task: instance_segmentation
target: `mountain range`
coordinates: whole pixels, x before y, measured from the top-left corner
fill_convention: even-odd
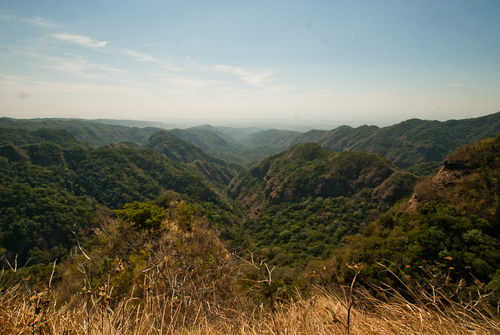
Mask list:
[[[400,168],[416,173],[423,174],[430,171],[427,167],[437,167],[451,151],[461,146],[473,144],[479,140],[495,136],[500,130],[500,112],[474,119],[452,120],[442,122],[414,119],[408,120],[391,126],[380,128],[376,126],[362,126],[355,128],[348,126],[341,126],[331,130],[313,130],[303,133],[289,130],[248,128],[216,127],[207,125],[183,129],[170,129],[170,132],[180,139],[191,142],[210,155],[248,168],[270,155],[283,151],[298,143],[314,142],[331,151],[364,151],[381,154]],[[130,127],[79,120],[45,119],[35,120],[20,120],[0,118],[0,128],[21,128],[27,130],[36,130],[42,128],[58,128],[70,130],[78,139],[93,146],[104,146],[111,142],[133,141],[141,145],[145,144],[153,133],[163,129],[152,127]],[[134,120],[120,123],[133,125]],[[137,125],[143,126],[150,123],[138,122]],[[157,122],[150,125],[162,125]],[[2,144],[7,141],[0,139]]]
[[[91,241],[95,228],[104,229],[127,204],[142,203],[168,208],[176,208],[172,203],[187,203],[188,209],[198,211],[226,242],[228,247],[249,252],[290,270],[287,275],[293,283],[312,264],[328,264],[345,278],[349,278],[349,269],[338,264],[357,262],[369,264],[364,275],[371,280],[381,280],[377,260],[388,259],[399,265],[417,269],[422,257],[445,265],[448,258],[456,260],[450,267],[463,274],[471,268],[480,280],[487,282],[496,278],[494,267],[500,258],[495,251],[500,237],[497,233],[499,200],[498,177],[498,133],[500,129],[500,113],[474,119],[441,122],[412,119],[389,127],[363,126],[356,128],[343,126],[330,130],[313,130],[303,133],[287,130],[201,126],[185,129],[140,128],[102,122],[56,119],[30,120],[0,119],[0,252],[4,258],[37,264],[67,257],[79,234],[83,240]],[[419,277],[418,270],[410,275]]]

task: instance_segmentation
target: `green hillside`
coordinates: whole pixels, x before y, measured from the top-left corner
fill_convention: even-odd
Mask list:
[[[228,196],[247,208],[247,217],[240,225],[224,231],[225,237],[279,264],[299,268],[314,260],[328,258],[338,245],[343,235],[356,233],[402,197],[410,195],[417,178],[413,175],[400,171],[391,163],[380,155],[363,152],[334,152],[326,150],[314,143],[305,143],[296,145],[286,151],[267,158],[233,180],[228,188]]]
[[[186,129],[172,129],[170,132],[179,138],[185,140],[192,142],[203,150],[208,153],[220,152],[231,153],[236,153],[242,150],[245,147],[239,143],[239,141],[234,138],[227,132],[222,131],[220,127],[206,126],[199,126]]]
[[[161,131],[153,134],[148,142],[143,146],[166,156],[167,157],[177,161],[189,164],[196,169],[209,180],[217,183],[226,187],[229,183],[243,168],[235,164],[228,164],[223,160],[215,158],[207,154],[197,146],[189,142],[180,139],[168,131]]]
[[[296,139],[301,133],[295,131],[285,130],[269,129],[253,133],[249,135],[242,139],[242,143],[243,143],[250,147],[261,146],[266,145],[273,146],[279,148],[286,149],[293,145],[297,143]]]
[[[80,141],[69,131],[64,129],[48,128],[42,128],[32,131],[20,128],[0,128],[0,146],[11,145],[15,145],[15,146],[32,144],[44,142],[50,142],[55,143],[65,148],[76,147],[90,147],[89,145]]]
[[[483,283],[494,282],[500,257],[498,253],[499,193],[497,182],[499,138],[482,141],[448,155],[441,170],[437,173],[438,160],[452,146],[479,138],[498,129],[497,114],[482,118],[447,122],[411,120],[386,128],[367,126],[355,128],[344,126],[328,131],[313,130],[305,133],[272,130],[252,133],[255,129],[241,131],[205,126],[172,132],[164,130],[152,132],[143,146],[132,140],[111,141],[98,149],[84,143],[68,130],[53,128],[24,129],[47,121],[19,121],[18,127],[2,128],[0,152],[0,252],[6,259],[44,263],[67,255],[76,242],[75,233],[83,239],[92,239],[93,229],[117,217],[109,210],[153,207],[161,219],[136,225],[142,227],[161,226],[167,209],[175,210],[182,200],[189,204],[179,216],[188,215],[192,205],[198,205],[198,212],[211,227],[216,227],[228,246],[245,253],[250,252],[285,270],[279,275],[285,286],[300,283],[305,271],[319,265],[337,272],[341,281],[349,282],[353,270],[341,264],[353,262],[366,265],[361,277],[368,282],[390,279],[376,262],[386,258],[421,283],[426,281],[419,264],[424,259],[442,273],[447,269],[458,269],[454,278],[474,276]],[[214,154],[237,159],[251,168],[244,170],[241,166],[212,156],[196,145],[196,140],[205,143],[207,150],[226,150]],[[417,174],[438,174],[433,179],[425,180],[399,168],[406,165]],[[121,138],[124,133],[106,134],[97,132],[95,138]],[[61,125],[72,120],[51,120]],[[239,147],[240,151],[228,152],[230,147]]]
[[[225,188],[243,167],[236,164],[229,164],[222,160],[209,156],[202,150],[189,142],[183,141],[167,131],[161,131],[157,128],[132,128],[124,126],[77,120],[48,119],[32,120],[18,120],[6,118],[0,118],[0,145],[12,145],[16,146],[47,142],[55,143],[65,148],[76,147],[105,146],[109,148],[133,148],[138,149],[143,143],[145,148],[150,148],[170,158],[181,162],[188,163],[202,175],[213,182],[218,183],[219,190]]]
[[[363,126],[355,128],[343,126],[330,130],[313,130],[303,133],[288,130],[248,128],[216,127],[208,125],[194,127],[186,129],[174,129],[170,132],[180,139],[190,142],[212,156],[247,168],[270,155],[285,150],[298,143],[314,142],[331,151],[364,151],[381,154],[400,168],[422,175],[427,174],[442,162],[446,155],[461,146],[473,144],[479,140],[495,136],[500,130],[500,112],[479,118],[447,121],[443,122],[411,119],[389,127]],[[162,129],[150,127],[139,128],[123,126],[127,125],[157,125],[149,122],[101,120],[91,121],[64,119],[45,119],[21,120],[0,118],[0,127],[6,127],[33,131],[43,128],[56,128],[70,130],[77,139],[93,146],[104,146],[110,143],[133,142],[143,145],[147,143],[151,135]],[[27,140],[10,144],[22,145],[35,142]],[[9,144],[8,140],[2,140],[4,144]],[[14,137],[18,137],[10,131]]]
[[[132,141],[140,144],[144,144],[148,141],[151,134],[162,129],[149,127],[143,128],[120,126],[122,125],[111,125],[88,121],[73,119],[33,119],[27,120],[6,118],[0,118],[0,128],[15,128],[33,131],[43,128],[56,128],[69,130],[79,140],[95,147],[100,147],[112,142]]]
[[[500,189],[497,180],[499,176],[500,134],[493,139],[484,140],[456,151],[447,156],[443,166],[438,173],[417,185],[412,200],[400,204],[370,224],[359,234],[343,238],[344,247],[335,251],[334,260],[337,270],[345,276],[350,270],[341,265],[352,262],[365,264],[364,279],[370,281],[389,280],[387,273],[381,272],[381,267],[376,263],[385,259],[394,263],[393,269],[405,269],[404,274],[423,282],[435,277],[435,283],[448,292],[461,289],[457,286],[457,281],[461,281],[463,286],[489,284],[491,290],[496,286],[500,277],[499,227],[500,221],[499,201]]]
[[[246,199],[250,197],[261,198],[273,204],[278,204],[282,202],[299,201],[310,196],[317,197],[324,197],[353,196],[360,192],[372,191],[394,174],[403,179],[406,174],[398,171],[394,165],[379,155],[362,152],[334,152],[323,149],[317,144],[311,143],[305,143],[296,145],[286,151],[269,157],[242,174],[232,182],[228,189],[228,195],[233,198]]]
[[[246,170],[209,155],[191,142],[180,139],[168,131],[154,132],[144,147],[132,141],[112,142],[97,149],[79,141],[67,130],[42,128],[34,131],[10,129],[3,138],[11,140],[0,147],[0,261],[5,269],[0,284],[2,288],[18,282],[31,286],[50,281],[51,292],[61,301],[79,301],[84,283],[87,294],[116,309],[112,302],[132,298],[139,302],[152,291],[182,294],[188,307],[193,293],[212,311],[228,300],[240,299],[256,306],[277,306],[276,301],[287,302],[298,294],[309,295],[319,289],[334,290],[357,279],[356,286],[371,289],[391,284],[391,291],[377,289],[379,294],[385,292],[419,301],[414,292],[421,292],[431,307],[440,296],[442,305],[465,306],[481,301],[481,310],[495,310],[500,296],[495,292],[500,282],[499,224],[500,220],[499,170],[500,137],[482,141],[448,155],[441,168],[425,178],[401,170],[383,155],[364,151],[330,151],[315,143],[299,143],[284,151],[274,154],[275,146],[259,146],[240,152],[250,159],[266,153],[273,154]],[[341,145],[349,146],[361,141],[364,132],[379,133],[376,127],[342,128],[336,130]],[[335,132],[307,132],[308,140],[332,138]],[[437,165],[433,162],[414,165],[413,169],[431,170]],[[173,307],[179,300],[169,300]],[[401,130],[396,136],[410,132]]]
[[[188,165],[171,159],[150,149],[110,148],[79,148],[65,149],[54,143],[46,142],[24,146],[4,146],[0,148],[0,245],[12,257],[19,253],[20,260],[25,260],[34,253],[38,253],[38,257],[47,260],[64,255],[70,246],[75,243],[71,230],[88,230],[92,225],[99,206],[110,208],[121,208],[124,204],[136,201],[144,202],[154,200],[167,190],[172,190],[183,194],[202,203],[206,202],[225,207],[225,201],[211,184],[194,168]]]
[[[256,128],[245,128],[215,127],[206,125],[184,129],[172,129],[170,132],[179,138],[193,143],[211,155],[218,158],[247,168],[268,156],[284,149],[268,145],[255,147],[244,143],[246,137],[260,130]]]
[[[273,129],[263,130],[251,129],[252,132],[245,135],[231,136],[227,129],[223,130],[219,127],[203,126],[190,128],[184,130],[176,129],[172,132],[180,138],[191,141],[207,152],[222,159],[249,167],[269,155],[285,150],[298,143],[314,142],[331,151],[364,151],[381,154],[397,166],[419,174],[426,174],[434,167],[438,166],[448,154],[460,146],[473,144],[479,140],[495,136],[500,130],[500,112],[479,118],[459,120],[451,120],[443,122],[414,119],[405,121],[392,126],[381,128],[374,126],[362,126],[355,128],[348,126],[343,126],[330,130],[313,130],[303,133],[294,131]],[[264,148],[262,155],[257,148]]]
[[[500,130],[500,112],[479,118],[459,120],[451,120],[443,122],[437,121],[428,121],[416,119],[408,120],[392,126],[378,129],[375,127],[343,128],[341,136],[337,130],[332,130],[320,143],[324,148],[337,151],[354,150],[364,150],[370,152],[379,153],[401,168],[406,168],[420,163],[436,161],[443,161],[447,154],[461,146],[473,144],[479,140],[495,136]]]

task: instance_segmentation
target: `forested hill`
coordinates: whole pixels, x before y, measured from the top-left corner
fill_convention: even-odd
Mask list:
[[[320,271],[324,278],[330,276],[348,284],[354,272],[347,264],[363,264],[360,280],[369,283],[385,282],[397,286],[407,282],[394,277],[410,278],[421,285],[440,285],[440,289],[452,296],[466,287],[474,290],[479,287],[495,291],[500,281],[500,229],[500,158],[500,134],[494,138],[480,141],[473,145],[460,148],[447,156],[439,172],[422,179],[400,171],[387,160],[378,155],[364,152],[331,152],[323,149],[317,144],[297,144],[285,152],[269,157],[234,179],[227,194],[249,207],[248,218],[239,226],[224,232],[224,236],[278,265]],[[385,271],[380,262],[385,263],[392,272]],[[399,200],[394,206],[389,205]]]
[[[331,151],[355,151],[360,150],[381,154],[399,167],[415,174],[424,175],[441,164],[447,154],[461,146],[473,144],[479,140],[495,136],[500,130],[500,112],[474,119],[451,120],[443,122],[411,119],[389,127],[363,126],[355,128],[343,126],[330,130],[313,130],[303,133],[287,130],[248,128],[215,127],[207,125],[183,129],[172,129],[170,132],[179,138],[192,143],[214,157],[249,168],[268,156],[283,151],[298,143],[314,142]],[[77,139],[96,147],[108,145],[113,142],[117,143],[129,141],[143,145],[148,142],[152,134],[163,129],[151,127],[140,128],[94,122],[80,120],[50,119],[18,120],[7,118],[0,118],[0,127],[9,128],[18,128],[33,131],[43,128],[58,128],[70,130]],[[116,123],[145,125],[154,123],[137,123],[121,121]]]
[[[402,169],[420,163],[432,161],[442,161],[451,152],[460,146],[471,145],[482,139],[494,137],[500,130],[500,112],[495,114],[473,119],[451,120],[443,122],[412,119],[393,126],[382,128],[363,138],[358,137],[344,146],[339,146],[336,138],[329,136],[320,142],[322,146],[330,150],[364,150],[370,152],[380,153]],[[352,130],[349,134],[355,134]]]
[[[145,148],[149,148],[161,153],[170,158],[182,162],[189,163],[199,159],[209,162],[227,165],[225,161],[210,156],[197,146],[187,141],[182,140],[169,131],[159,131],[152,134],[148,142],[144,146]]]
[[[225,188],[229,183],[239,172],[243,171],[244,168],[234,163],[228,163],[223,160],[215,158],[207,154],[197,146],[189,142],[180,139],[168,131],[160,131],[152,134],[149,141],[143,147],[149,148],[170,158],[181,162],[190,164],[209,180],[217,183]]]
[[[207,153],[221,152],[237,153],[246,148],[239,142],[240,138],[248,134],[249,129],[245,129],[216,127],[206,125],[204,126],[199,126],[186,129],[172,129],[170,132],[179,138],[184,140],[191,141]]]
[[[14,128],[34,131],[43,128],[56,128],[69,130],[79,140],[95,147],[99,147],[104,146],[112,142],[132,141],[142,145],[148,141],[151,134],[163,129],[151,127],[140,128],[106,124],[76,119],[32,119],[28,120],[14,119],[4,117],[0,119],[0,126],[1,132],[4,132],[4,128]]]
[[[314,130],[304,133],[298,133],[291,131],[275,131],[267,130],[249,135],[246,139],[247,145],[261,145],[266,142],[279,148],[285,149],[297,143],[312,142],[319,143],[323,148],[334,151],[350,151],[361,150],[381,154],[400,168],[406,168],[418,164],[435,161],[443,161],[447,154],[461,146],[474,144],[479,140],[494,137],[500,130],[500,112],[477,118],[458,120],[451,120],[443,122],[414,119],[408,120],[392,126],[381,128],[374,126],[363,126],[356,128],[342,126],[329,131]]]
[[[11,163],[19,162],[21,164],[48,168],[56,173],[70,173],[75,175],[64,177],[71,187],[70,190],[76,195],[90,195],[101,203],[111,208],[119,208],[124,204],[128,202],[151,199],[157,196],[162,189],[169,189],[186,194],[195,199],[218,202],[220,197],[208,180],[199,175],[195,168],[168,158],[150,149],[112,148],[96,148],[84,149],[80,148],[64,149],[54,143],[42,143],[19,147],[15,147],[17,153],[21,152],[24,156],[18,159],[9,155],[4,156]]]
[[[369,194],[371,198],[391,202],[411,193],[416,178],[411,174],[399,171],[392,163],[379,155],[360,151],[356,152],[334,152],[326,150],[314,143],[305,143],[296,145],[286,151],[269,157],[234,179],[228,189],[228,195],[233,198],[237,198],[249,205],[266,201],[272,204],[278,204],[282,202],[296,202],[309,197],[351,197],[360,192]]]
[[[10,147],[0,148],[4,154],[9,154],[13,160],[16,152],[22,155],[21,151],[13,147],[48,142],[57,144],[64,148],[80,147],[89,149],[91,145],[105,146],[109,148],[131,148],[140,149],[142,143],[144,148],[149,148],[174,160],[189,164],[202,175],[211,181],[216,183],[219,189],[224,189],[243,167],[237,164],[226,162],[208,155],[194,144],[180,139],[165,130],[160,130],[156,128],[132,128],[116,125],[111,125],[79,120],[63,120],[55,119],[33,120],[17,120],[6,118],[0,118],[0,147],[10,145]]]
[[[234,241],[236,245],[245,247],[277,264],[300,268],[306,266],[308,262],[329,258],[331,254],[338,246],[344,235],[356,233],[401,198],[410,195],[418,177],[406,172],[402,172],[389,161],[380,155],[360,151],[354,152],[334,152],[326,150],[316,143],[301,143],[283,152],[269,157],[234,179],[228,188],[228,196],[247,208],[247,213],[241,224],[225,231],[223,236]]]
[[[283,145],[295,135],[314,142],[336,139],[336,145],[350,149],[345,151],[326,150],[320,143],[298,143],[283,151],[267,157],[247,170],[209,155],[191,142],[183,140],[164,130],[153,132],[142,146],[133,141],[112,143],[96,148],[82,142],[66,129],[41,129],[1,128],[0,165],[0,257],[7,260],[40,264],[68,257],[79,233],[87,249],[92,249],[93,229],[99,226],[105,230],[123,224],[113,210],[122,209],[130,214],[145,215],[144,223],[156,212],[161,214],[156,223],[168,231],[169,210],[184,221],[197,210],[232,248],[260,257],[284,270],[275,274],[280,287],[304,283],[305,274],[322,271],[322,279],[339,275],[339,281],[352,279],[352,270],[342,264],[354,262],[365,266],[360,277],[368,283],[390,280],[377,262],[388,260],[407,275],[425,284],[425,273],[438,273],[473,285],[473,278],[492,285],[500,284],[500,274],[496,272],[500,264],[499,242],[500,204],[499,172],[500,136],[461,149],[447,156],[439,173],[423,178],[402,170],[383,154],[352,150],[362,144],[378,148],[386,145],[393,148],[385,153],[411,161],[416,153],[425,154],[424,146],[429,137],[429,153],[454,141],[469,141],[499,127],[496,114],[481,119],[441,122],[410,120],[388,128],[368,126],[356,128],[342,127],[326,132],[316,130],[302,134],[273,131],[266,132],[275,144]],[[231,135],[215,128],[220,133],[211,144],[221,147],[232,138],[241,144],[250,136],[235,132]],[[154,226],[137,224],[138,233],[145,237],[155,235]],[[267,153],[277,148],[271,145],[250,148]],[[204,126],[198,135],[214,129]],[[415,132],[420,126],[427,137]],[[140,245],[138,251],[150,247]]]
[[[185,129],[172,129],[172,133],[180,138],[194,143],[206,152],[229,162],[234,162],[249,167],[268,156],[285,150],[298,143],[314,142],[320,144],[323,148],[334,151],[352,151],[361,150],[380,154],[387,158],[397,166],[419,174],[425,175],[433,168],[441,164],[445,156],[460,146],[473,144],[479,140],[493,137],[500,129],[500,112],[482,117],[459,120],[451,120],[443,122],[414,119],[408,120],[392,126],[381,128],[374,126],[362,126],[355,128],[348,126],[343,126],[330,130],[312,130],[302,133],[296,131],[272,129],[262,130],[254,128],[244,128],[240,129],[223,127],[202,126]]]
[[[19,254],[20,260],[25,261],[29,255],[36,258],[36,250],[43,250],[44,259],[51,259],[65,255],[69,247],[75,243],[71,230],[85,230],[93,225],[93,221],[99,206],[116,209],[135,201],[144,202],[157,199],[163,192],[170,190],[183,194],[202,203],[206,202],[228,208],[225,201],[210,181],[205,178],[192,166],[171,159],[150,149],[110,148],[77,148],[65,149],[55,143],[45,142],[23,146],[5,146],[0,148],[0,249],[4,248],[12,256]]]
[[[388,260],[393,262],[393,269],[404,269],[404,275],[424,282],[433,277],[444,289],[458,292],[460,287],[453,283],[460,282],[464,287],[491,283],[487,286],[491,289],[498,288],[500,259],[500,187],[498,182],[500,175],[500,133],[495,138],[484,140],[456,151],[448,155],[440,171],[417,185],[411,199],[396,206],[366,227],[362,233],[344,237],[344,247],[335,251],[333,261],[339,274],[344,275],[351,271],[342,264],[353,262],[366,264],[362,277],[366,281],[390,280],[377,262]]]
[[[46,142],[51,142],[59,145],[64,148],[81,147],[89,148],[90,145],[80,141],[69,131],[64,129],[50,128],[42,128],[32,131],[20,128],[0,128],[0,146],[11,145],[18,146]]]

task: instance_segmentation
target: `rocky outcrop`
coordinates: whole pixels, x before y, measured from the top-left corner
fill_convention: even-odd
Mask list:
[[[449,186],[454,185],[458,179],[470,173],[470,172],[467,166],[462,164],[450,163],[447,161],[445,161],[439,172],[432,178],[431,182],[435,185],[441,188],[445,188]]]

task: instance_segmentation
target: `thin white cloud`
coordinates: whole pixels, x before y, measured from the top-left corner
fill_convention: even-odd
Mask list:
[[[163,61],[152,56],[146,53],[138,52],[133,50],[127,49],[123,49],[121,52],[126,55],[133,57],[136,60],[142,62],[156,62],[162,67],[167,70],[174,71],[182,71],[182,69],[170,63]]]
[[[23,19],[23,21],[27,22],[33,25],[38,27],[51,28],[55,28],[60,27],[60,25],[50,20],[45,19],[41,17],[33,17],[35,18],[27,19]]]
[[[5,20],[15,20],[18,18],[16,17],[11,15],[7,15],[0,13],[0,19]]]
[[[57,23],[47,19],[41,18],[43,17],[25,18],[18,18],[17,16],[11,15],[0,14],[0,19],[5,20],[12,20],[29,23],[30,24],[34,26],[48,28],[56,28],[61,26]]]
[[[124,54],[131,56],[137,60],[146,62],[149,61],[160,61],[148,54],[134,51],[129,49],[123,49],[122,52]]]
[[[15,48],[5,51],[12,54],[12,56],[22,59],[24,64],[29,67],[38,68],[51,69],[71,74],[83,78],[88,78],[123,81],[128,71],[124,69],[113,67],[107,64],[94,62],[81,55],[66,53],[59,57],[44,54],[30,48]]]
[[[160,61],[160,65],[165,69],[171,71],[175,71],[179,72],[184,70],[183,69],[175,65],[165,62]]]
[[[57,39],[80,45],[94,48],[98,48],[106,46],[109,42],[105,41],[94,41],[90,38],[86,36],[80,35],[73,35],[69,34],[57,33],[57,34],[50,35]]]
[[[47,68],[63,71],[85,78],[98,78],[103,79],[108,78],[101,72],[105,72],[115,74],[123,74],[128,71],[107,66],[107,65],[89,62],[80,57],[77,57],[74,59],[54,58],[50,61],[57,64],[51,65],[46,65],[42,67]]]
[[[261,71],[257,72],[253,72],[247,71],[241,68],[225,65],[217,65],[213,68],[217,71],[223,72],[235,75],[239,77],[242,80],[258,87],[264,87],[264,84],[269,81],[269,77],[275,72],[271,71],[267,71],[263,72]]]

